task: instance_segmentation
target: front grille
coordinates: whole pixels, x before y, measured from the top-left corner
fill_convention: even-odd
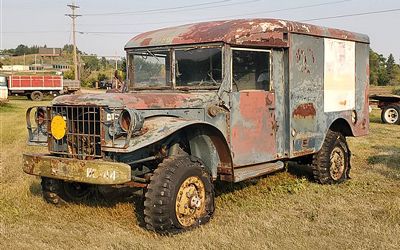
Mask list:
[[[50,117],[48,129],[49,137],[49,151],[52,153],[63,155],[67,157],[79,159],[92,159],[101,157],[101,115],[100,108],[96,106],[53,106],[48,109]],[[62,116],[66,122],[67,127],[65,136],[61,139],[58,140],[51,135],[51,121],[56,114]]]

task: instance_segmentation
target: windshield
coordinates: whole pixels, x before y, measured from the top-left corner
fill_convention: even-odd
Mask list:
[[[170,55],[169,51],[155,51],[153,52],[148,50],[140,53],[134,53],[134,79],[136,87],[140,88],[143,87],[164,87],[170,85],[170,69],[169,65],[170,59]]]
[[[175,82],[175,87],[190,88],[218,88],[222,81],[222,47],[210,47],[204,48],[196,47],[186,48],[161,49],[142,49],[129,52],[129,69],[128,76],[130,75],[129,79],[133,80],[135,88],[171,88]]]
[[[4,76],[0,76],[0,86],[7,86],[6,78]]]

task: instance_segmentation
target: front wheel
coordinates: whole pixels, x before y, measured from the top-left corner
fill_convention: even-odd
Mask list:
[[[41,185],[44,199],[48,202],[52,204],[58,205],[62,204],[66,202],[74,202],[78,203],[83,201],[93,196],[95,192],[93,185],[83,183],[71,182],[67,182],[60,180],[42,177]]]
[[[349,178],[350,166],[350,151],[347,144],[346,139],[341,133],[328,130],[325,140],[320,151],[313,156],[312,165],[314,179],[318,182],[322,184],[333,184],[340,183],[344,181]]]
[[[388,124],[400,124],[400,106],[394,105],[390,105],[388,106],[387,106],[382,109],[381,116],[382,122]]]
[[[159,165],[152,176],[145,195],[144,210],[146,226],[149,229],[161,233],[176,233],[190,229],[199,225],[207,223],[210,219],[214,211],[214,191],[210,176],[205,170],[203,165],[198,161],[189,157],[179,157],[177,158],[167,158]]]

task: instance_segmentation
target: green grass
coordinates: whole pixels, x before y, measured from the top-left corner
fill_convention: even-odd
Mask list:
[[[268,248],[281,249],[398,249],[400,244],[400,127],[380,124],[379,110],[374,110],[371,116],[370,136],[349,139],[349,144],[352,151],[352,179],[340,185],[322,186],[312,182],[307,171],[296,169],[292,166],[287,171],[236,184],[217,184],[216,212],[210,223],[192,231],[174,236],[160,236],[144,229],[141,203],[139,198],[115,199],[56,207],[44,202],[41,196],[40,182],[37,178],[24,174],[21,169],[21,152],[46,152],[45,148],[26,146],[25,108],[32,105],[45,105],[49,102],[36,103],[24,100],[11,100],[7,106],[0,108],[0,142],[1,148],[0,181],[0,249],[37,249],[41,248],[60,249],[177,249],[185,248],[194,249],[264,249]]]

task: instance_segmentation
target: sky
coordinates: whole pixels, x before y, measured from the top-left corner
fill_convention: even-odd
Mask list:
[[[76,0],[75,3],[80,6],[76,13],[82,15],[77,18],[77,45],[79,49],[87,53],[102,56],[124,55],[123,47],[130,39],[139,33],[156,29],[190,23],[212,20],[221,20],[241,18],[277,18],[295,21],[303,21],[307,23],[352,31],[367,34],[371,41],[371,48],[385,56],[392,53],[399,64],[400,60],[400,33],[397,28],[400,23],[400,0],[278,0],[204,0],[190,1],[178,0],[174,1],[156,0],[139,1],[131,0]],[[54,47],[61,47],[65,44],[72,43],[71,34],[71,19],[64,15],[71,12],[69,8],[70,0],[0,0],[1,9],[0,42],[0,49],[14,48],[20,44]],[[361,13],[384,11],[398,9],[390,12],[354,16],[346,16]],[[341,18],[328,18],[335,16],[345,16]]]

